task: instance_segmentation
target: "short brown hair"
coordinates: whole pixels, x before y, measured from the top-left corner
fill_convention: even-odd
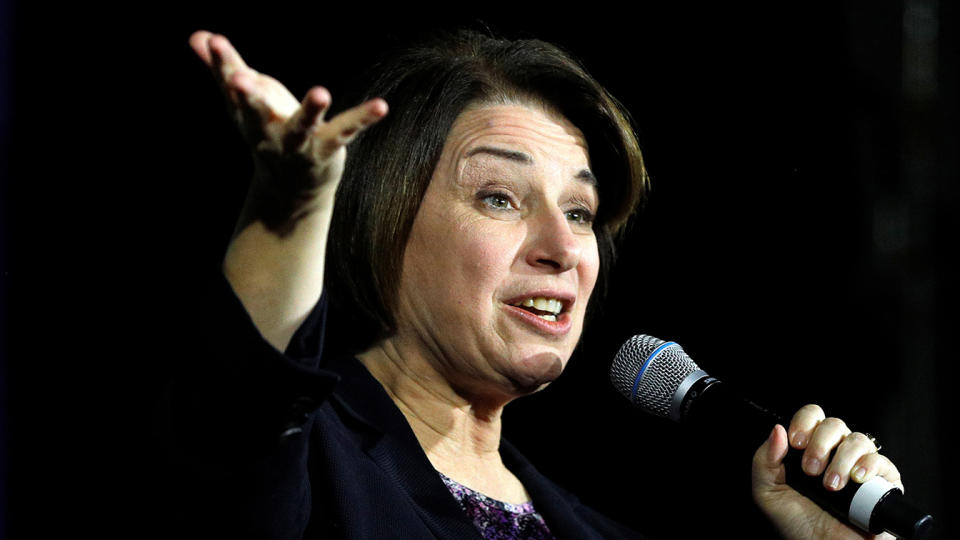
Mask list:
[[[504,40],[473,31],[458,31],[440,36],[405,50],[376,67],[377,78],[369,88],[369,97],[383,97],[391,107],[388,116],[358,137],[348,149],[348,160],[337,195],[327,257],[327,289],[341,317],[352,313],[352,326],[359,331],[355,350],[362,350],[395,330],[393,311],[409,232],[452,125],[461,112],[471,104],[503,101],[538,102],[563,115],[585,135],[601,203],[594,226],[600,252],[601,272],[593,298],[603,297],[606,274],[615,256],[614,244],[646,191],[648,179],[637,139],[627,111],[570,55],[552,44],[537,40]]]

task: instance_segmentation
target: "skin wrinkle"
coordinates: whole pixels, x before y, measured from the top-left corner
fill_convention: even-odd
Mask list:
[[[469,439],[473,444],[467,445],[470,450],[482,456],[495,456],[499,462],[499,444],[492,446],[486,443],[491,439],[478,436],[456,428],[457,423],[455,418],[457,414],[475,418],[499,432],[499,422],[502,409],[494,409],[476,408],[470,403],[442,391],[438,391],[438,387],[429,383],[433,378],[423,377],[421,371],[411,369],[390,342],[383,344],[382,351],[398,371],[385,370],[382,362],[367,363],[368,367],[378,380],[382,382],[385,389],[414,427],[414,431],[418,439],[427,452],[435,451],[444,454],[461,455],[460,449],[465,448],[461,441]],[[402,391],[395,391],[398,379],[405,379],[413,385],[404,385]],[[417,427],[429,430],[436,436],[433,441],[425,437]],[[450,413],[446,416],[434,414],[438,411],[446,411]],[[426,403],[436,403],[437,407],[422,407]],[[451,451],[447,450],[451,446],[457,450]]]
[[[509,120],[500,124],[494,124],[488,120],[484,121],[479,118],[473,122],[466,122],[465,130],[469,134],[463,137],[464,142],[457,147],[463,156],[460,160],[456,177],[457,184],[462,186],[466,183],[465,191],[469,192],[471,187],[465,179],[471,176],[468,167],[474,163],[480,161],[480,177],[487,170],[497,170],[496,165],[487,163],[490,157],[481,154],[490,152],[491,147],[485,146],[479,146],[464,153],[463,148],[468,148],[476,141],[479,135],[470,133],[476,131],[485,136],[493,135],[513,137],[512,128],[529,129],[527,125]],[[513,150],[501,150],[493,147],[493,159],[508,160],[521,163],[527,166],[534,165],[535,161],[530,155],[524,152]],[[553,132],[548,133],[547,139],[552,139],[561,144],[571,144],[586,147],[582,140],[565,129],[564,136],[558,136]],[[592,175],[586,168],[577,173],[574,178],[581,179],[584,175],[585,170],[592,179]],[[529,386],[529,381],[525,381],[520,386],[525,388]],[[502,342],[507,343],[509,338],[501,336]],[[546,124],[541,116],[537,120]],[[521,176],[520,184],[526,184]],[[557,372],[554,365],[550,371]],[[522,255],[519,251],[518,257]]]
[[[493,147],[485,146],[481,146],[471,150],[466,155],[466,159],[480,153],[486,153],[506,159],[526,164],[533,164],[533,158],[524,152],[515,151]]]
[[[476,490],[505,501],[524,502],[526,495],[522,485],[503,465],[498,454],[502,409],[511,399],[537,391],[559,375],[580,339],[586,307],[599,271],[599,252],[591,224],[582,222],[571,211],[595,212],[599,201],[595,186],[585,180],[589,159],[583,135],[565,119],[542,109],[510,104],[467,109],[454,124],[416,216],[405,249],[397,298],[395,334],[359,356],[400,407],[435,467],[449,477]],[[551,333],[518,317],[506,301],[530,294],[563,297],[570,329],[562,334]],[[486,193],[504,193],[510,205],[493,204]],[[483,146],[508,152],[483,152]]]
[[[488,145],[480,145],[468,151],[464,150],[476,144],[479,138],[501,137],[517,145],[521,150],[510,149],[506,151],[526,155],[529,159],[528,165],[534,165],[534,160],[530,154],[522,151],[530,143],[523,139],[523,135],[529,135],[530,130],[537,130],[533,139],[545,139],[547,144],[572,145],[586,148],[581,135],[572,133],[567,126],[560,133],[556,130],[549,130],[549,124],[555,122],[555,114],[549,117],[545,115],[537,116],[532,123],[533,127],[526,123],[531,119],[524,117],[519,121],[513,117],[501,118],[501,122],[495,123],[490,119],[480,115],[469,115],[465,114],[460,142],[456,147],[455,155],[460,155],[455,181],[459,186],[463,186],[469,195],[470,186],[468,165],[478,161],[484,164],[483,169],[495,170],[504,166],[503,159],[497,160],[502,163],[489,163],[490,157],[477,153]],[[500,335],[501,341],[505,347],[509,342],[511,337]],[[520,176],[519,184],[527,190],[525,176]],[[519,259],[523,254],[521,250],[516,251]],[[516,135],[515,130],[521,130],[521,135]],[[508,168],[516,165],[508,162]]]
[[[494,156],[524,164],[533,164],[535,160],[528,154],[522,152],[487,146],[480,146],[469,151],[465,157],[469,158],[481,153],[489,154]],[[573,177],[595,186],[597,185],[597,180],[594,174],[588,169],[582,169]]]
[[[481,187],[492,191],[504,190],[515,196],[512,188],[517,187],[521,193],[526,193],[531,191],[528,179],[529,169],[534,163],[524,164],[483,154],[474,153],[471,159],[465,160],[461,163],[458,175],[457,186],[464,194],[475,192]],[[592,173],[584,169],[572,177],[582,182],[584,187],[571,186],[568,193],[564,193],[562,198],[583,207],[595,216],[597,205]],[[515,167],[517,172],[509,174],[511,181],[505,181],[500,179],[504,170],[513,171]],[[539,203],[535,198],[528,202]]]
[[[420,377],[418,373],[407,368],[401,357],[395,354],[395,348],[392,357],[394,364],[403,369],[403,376],[408,378],[416,385],[416,389],[420,391],[429,398],[438,403],[449,406],[454,409],[469,409],[469,405],[451,400],[441,392],[436,391],[433,386],[424,382],[427,379]],[[440,437],[448,437],[446,431],[437,427],[435,422],[419,412],[417,407],[412,405],[411,402],[422,402],[423,398],[416,396],[416,392],[408,390],[410,397],[417,397],[416,400],[408,399],[405,394],[397,394],[392,391],[393,385],[387,385],[386,388],[391,397],[405,413],[414,416],[422,424]],[[494,418],[487,418],[487,420],[494,420]]]

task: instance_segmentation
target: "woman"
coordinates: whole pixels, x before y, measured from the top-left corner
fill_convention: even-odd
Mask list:
[[[249,68],[224,37],[197,31],[189,42],[220,83],[255,156],[255,174],[244,210],[224,260],[224,303],[236,308],[218,316],[220,332],[211,332],[212,354],[175,396],[180,404],[175,414],[183,456],[210,484],[194,493],[195,521],[212,532],[271,537],[371,537],[604,538],[637,536],[588,508],[535,471],[514,448],[500,439],[501,413],[507,402],[540,389],[560,375],[580,336],[589,302],[611,261],[613,241],[638,203],[648,180],[626,113],[578,64],[553,46],[537,41],[507,42],[465,32],[411,50],[377,69],[380,76],[370,87],[375,98],[327,120],[330,93],[316,86],[299,102],[278,82]],[[860,483],[878,474],[899,483],[897,470],[867,439],[811,405],[798,412],[788,430],[778,425],[754,457],[754,499],[786,537],[861,537],[785,486],[780,463],[789,445],[805,449],[804,469],[810,474],[824,474],[825,489],[839,489],[852,479]],[[361,329],[348,356],[319,364],[328,294],[337,314]]]

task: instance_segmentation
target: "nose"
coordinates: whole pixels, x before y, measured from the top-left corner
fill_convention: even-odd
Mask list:
[[[540,268],[554,272],[562,272],[575,268],[580,262],[582,251],[582,242],[573,231],[569,222],[564,212],[557,208],[539,212],[536,217],[528,222],[528,247],[526,256],[528,264],[536,268]]]

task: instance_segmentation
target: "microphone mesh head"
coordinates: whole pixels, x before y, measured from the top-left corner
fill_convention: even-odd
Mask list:
[[[646,335],[637,335],[628,340],[617,353],[611,368],[611,380],[616,389],[632,403],[650,414],[670,419],[671,404],[678,389],[687,376],[700,369],[679,345]]]

